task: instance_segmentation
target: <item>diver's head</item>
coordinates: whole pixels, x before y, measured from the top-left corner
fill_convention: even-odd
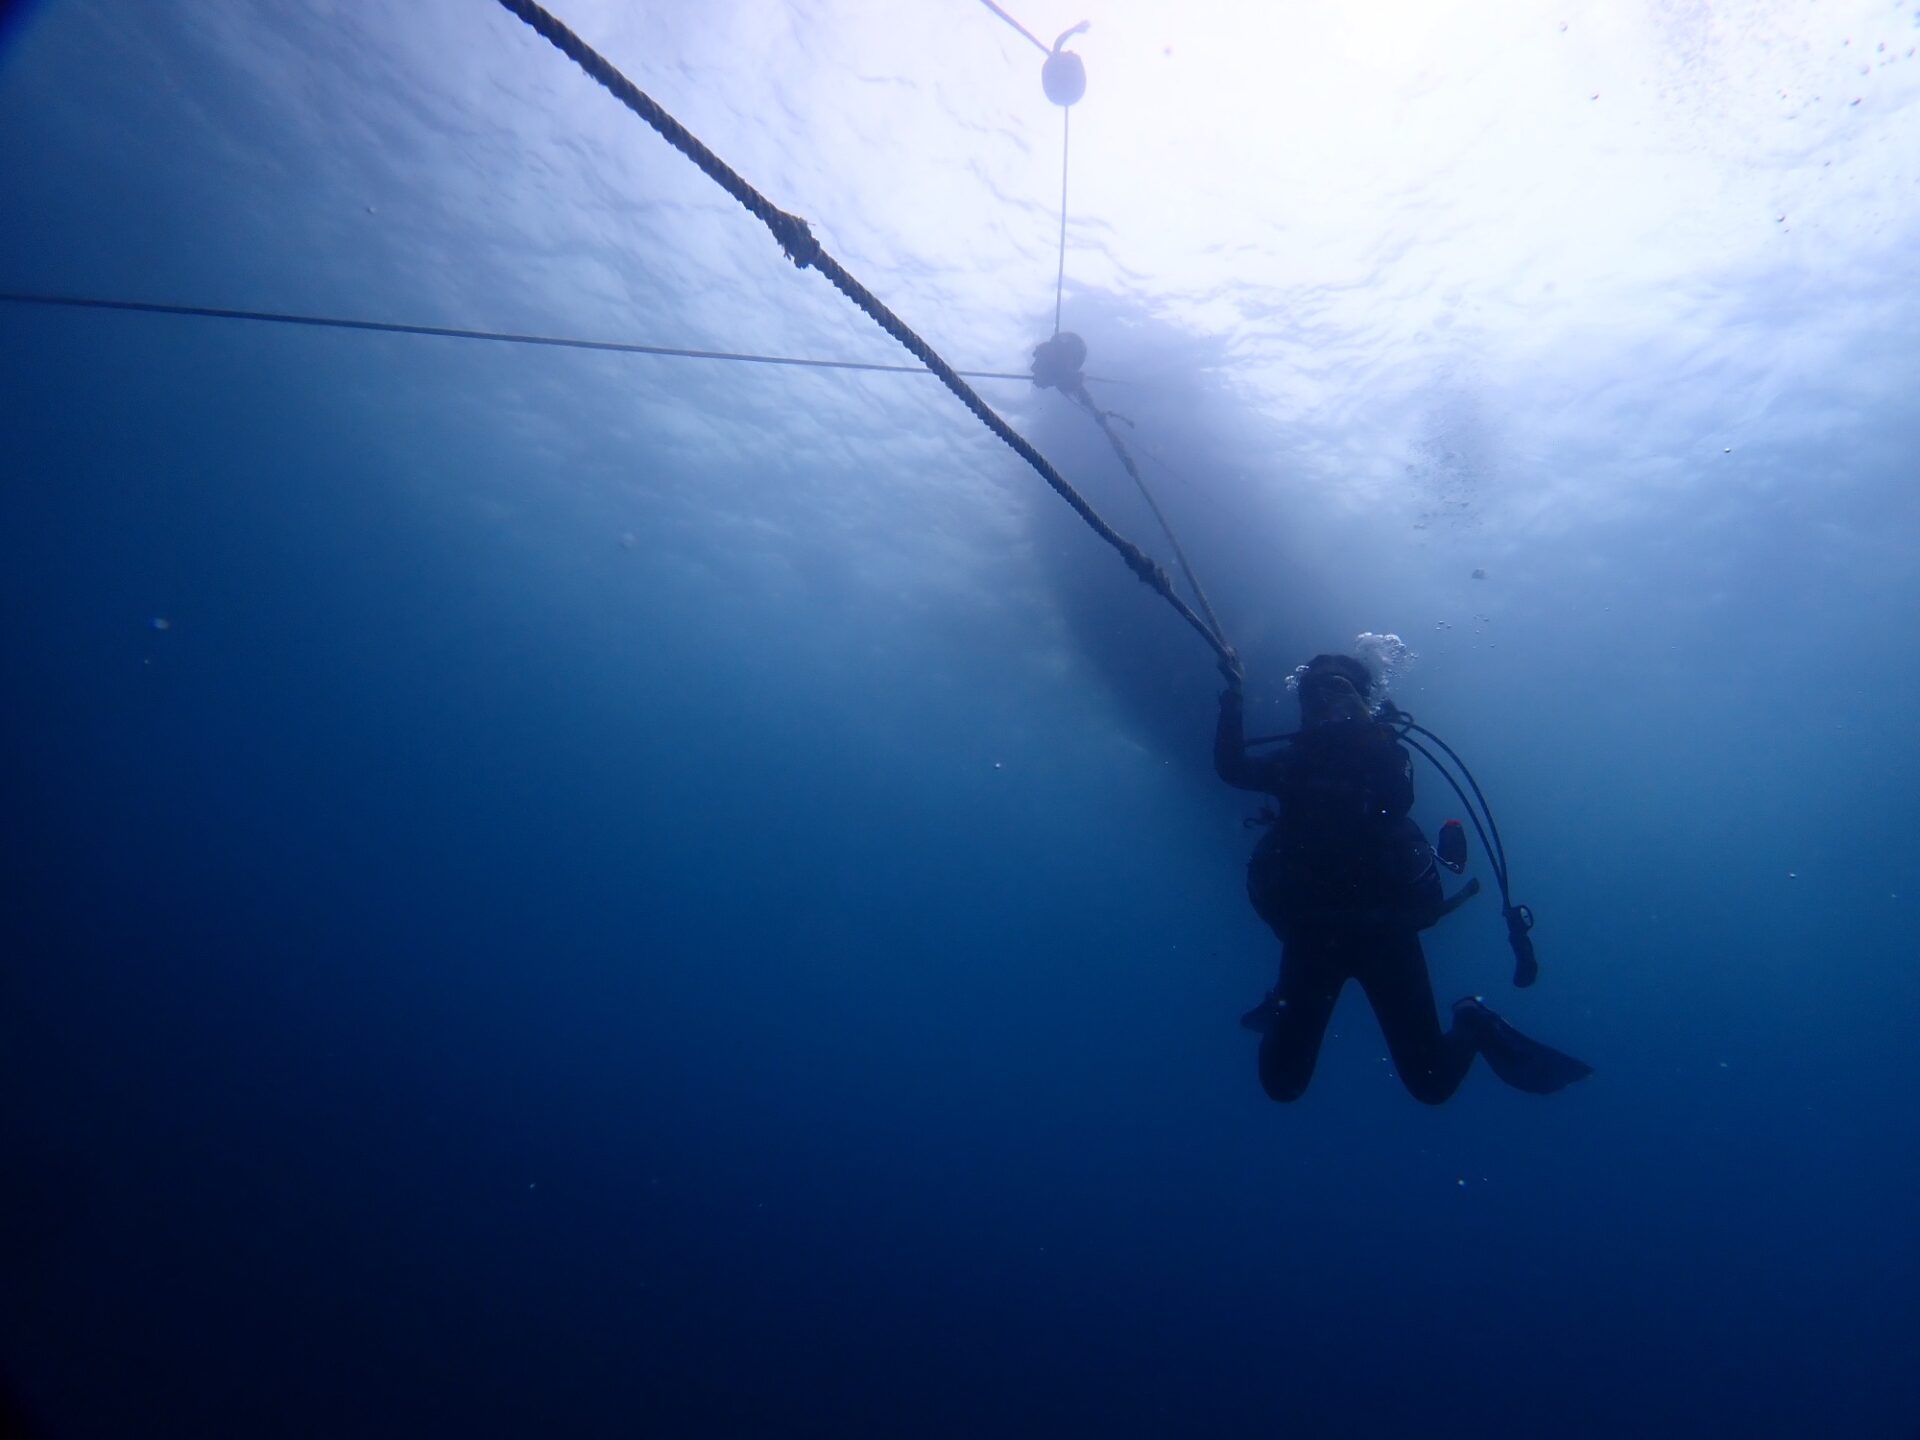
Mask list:
[[[1369,719],[1371,714],[1369,699],[1374,686],[1372,674],[1364,663],[1353,656],[1342,654],[1319,654],[1298,672],[1297,690],[1304,729],[1341,721]]]

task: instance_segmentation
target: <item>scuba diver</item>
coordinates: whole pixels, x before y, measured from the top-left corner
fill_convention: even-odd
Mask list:
[[[1349,979],[1358,980],[1374,1011],[1405,1089],[1423,1103],[1441,1104],[1455,1092],[1478,1054],[1506,1084],[1537,1095],[1555,1092],[1593,1072],[1588,1065],[1523,1035],[1473,996],[1454,1003],[1451,1028],[1442,1033],[1419,934],[1479,889],[1475,881],[1450,899],[1444,896],[1433,849],[1409,813],[1413,802],[1412,759],[1402,742],[1413,721],[1384,700],[1375,718],[1372,671],[1354,655],[1318,655],[1297,674],[1302,726],[1276,754],[1252,757],[1244,731],[1242,663],[1229,652],[1215,744],[1215,769],[1227,784],[1272,796],[1268,830],[1249,862],[1247,884],[1252,904],[1283,944],[1278,984],[1241,1024],[1262,1034],[1258,1069],[1265,1093],[1278,1102],[1297,1100],[1308,1086],[1337,997]],[[1528,910],[1506,901],[1504,861],[1495,830],[1494,860],[1522,986],[1535,975]],[[1453,820],[1442,834],[1449,869],[1464,866],[1464,834]]]

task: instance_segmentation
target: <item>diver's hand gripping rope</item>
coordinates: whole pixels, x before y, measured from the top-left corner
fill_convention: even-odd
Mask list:
[[[796,266],[815,269],[928,368],[992,432],[1027,462],[1097,535],[1115,549],[1135,575],[1154,589],[1222,656],[1230,652],[1206,622],[1175,593],[1167,573],[1150,556],[1112,529],[1044,456],[980,398],[935,351],[821,247],[804,220],[778,209],[606,60],[534,0],[498,0],[502,7],[532,28],[688,158],[767,227]]]

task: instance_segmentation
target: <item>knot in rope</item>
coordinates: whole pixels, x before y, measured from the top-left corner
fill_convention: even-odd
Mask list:
[[[823,250],[806,221],[789,213],[768,207],[772,214],[762,217],[787,256],[798,268],[805,269],[816,266]]]
[[[1060,331],[1033,348],[1031,370],[1033,382],[1037,387],[1057,389],[1077,399],[1085,394],[1081,371],[1087,357],[1087,347],[1083,339],[1073,332]],[[1090,406],[1093,402],[1089,399],[1081,402]]]
[[[1147,553],[1136,546],[1129,545],[1122,553],[1126,564],[1141,581],[1164,594],[1171,596],[1171,582],[1165,570]]]

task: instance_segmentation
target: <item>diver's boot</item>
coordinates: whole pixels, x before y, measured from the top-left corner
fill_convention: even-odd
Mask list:
[[[1243,1015],[1240,1020],[1241,1028],[1263,1035],[1269,1032],[1277,1023],[1284,1006],[1277,987],[1258,1004]]]
[[[1508,1085],[1532,1094],[1551,1094],[1593,1073],[1592,1066],[1522,1034],[1475,997],[1465,997],[1453,1005],[1454,1027],[1470,1040],[1477,1054],[1484,1058],[1496,1075]]]

